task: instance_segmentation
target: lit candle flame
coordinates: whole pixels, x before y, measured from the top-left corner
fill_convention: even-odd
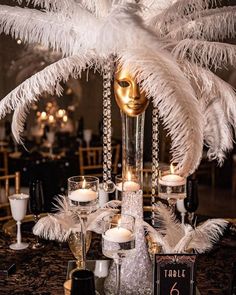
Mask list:
[[[170,169],[171,174],[175,174],[175,171],[174,166],[171,162]]]
[[[132,177],[131,178],[131,174],[128,170],[127,176],[127,180],[130,181],[131,181]]]
[[[118,221],[117,226],[119,230],[121,223],[121,217]]]
[[[84,178],[82,185],[82,189],[85,189],[86,187],[86,180]]]

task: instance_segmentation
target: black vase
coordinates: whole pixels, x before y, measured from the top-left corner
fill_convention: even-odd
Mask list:
[[[92,271],[80,269],[75,271],[72,274],[72,280],[71,291],[71,295],[95,295],[95,284],[94,275]]]
[[[198,194],[198,183],[197,179],[188,179],[187,182],[187,186],[186,191],[187,189],[186,197],[184,200],[184,205],[187,211],[191,213],[196,211],[198,207],[199,203]]]

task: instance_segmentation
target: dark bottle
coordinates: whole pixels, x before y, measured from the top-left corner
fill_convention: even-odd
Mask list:
[[[77,137],[82,140],[83,140],[83,136],[84,124],[84,120],[82,116],[79,120],[78,125],[77,133]]]
[[[72,274],[71,294],[72,295],[95,295],[95,284],[94,275],[92,271],[80,269],[79,270],[75,270]]]
[[[44,197],[43,192],[42,181],[41,181],[37,179],[31,181],[29,187],[29,208],[30,212],[34,215],[38,215],[44,211]]]
[[[189,178],[187,180],[186,197],[184,200],[184,205],[187,211],[191,213],[191,212],[195,212],[197,209],[199,204],[198,195],[198,183],[197,179],[193,179]]]
[[[236,295],[236,262],[233,263],[232,274],[230,284],[230,289],[229,294],[232,295]]]

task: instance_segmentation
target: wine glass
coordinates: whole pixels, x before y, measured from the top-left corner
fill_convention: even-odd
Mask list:
[[[20,250],[24,249],[28,247],[28,243],[23,243],[21,240],[21,222],[25,216],[26,214],[27,206],[27,202],[29,198],[29,195],[23,194],[15,194],[8,197],[9,199],[10,204],[11,212],[13,218],[17,223],[17,243],[12,244],[10,245],[10,249],[16,250]]]
[[[171,163],[171,166],[168,166],[164,165],[159,168],[158,187],[159,197],[168,201],[170,207],[175,207],[177,200],[185,199],[186,195],[186,178],[178,174],[175,170],[174,166]]]
[[[81,228],[80,227],[77,231],[76,227],[71,233],[68,239],[68,244],[71,251],[76,259],[76,262],[77,268],[76,268],[70,273],[70,277],[71,275],[76,269],[80,269],[83,268],[83,256],[82,258],[83,253],[82,244],[83,238],[81,230]],[[91,242],[91,238],[92,236],[90,231],[89,231],[87,232],[86,233],[86,254],[88,250],[89,250]]]
[[[40,218],[40,214],[44,209],[44,197],[42,183],[40,180],[36,179],[37,180],[33,180],[30,182],[29,191],[30,198],[29,199],[29,208],[31,213],[33,214],[35,223],[37,223]],[[44,246],[40,241],[38,236],[36,236],[36,238],[35,242],[32,246],[32,249],[39,249],[44,247]]]
[[[111,215],[103,217],[102,221],[103,223],[102,246],[102,251],[105,256],[113,259],[116,265],[116,279],[115,294],[120,294],[120,272],[122,261],[122,259],[128,256],[134,255],[135,251],[135,221],[134,217],[129,215],[123,214],[116,214],[112,216]]]
[[[97,177],[89,176],[73,176],[68,179],[68,196],[70,200],[72,205],[76,206],[78,213],[78,218],[81,225],[81,229],[80,231],[81,235],[82,247],[82,254],[81,267],[85,269],[86,261],[86,228],[87,216],[92,212],[96,211],[99,205],[98,200],[98,196],[99,180]]]
[[[55,132],[51,131],[50,131],[46,133],[48,143],[49,143],[50,148],[49,153],[52,158],[53,154],[53,144],[55,140]]]
[[[181,216],[181,222],[183,226],[185,222],[185,215],[187,211],[185,207],[184,200],[186,199],[179,199],[181,200],[177,200],[176,207],[179,212],[180,212]]]
[[[88,148],[90,146],[90,142],[92,138],[92,129],[85,129],[83,132],[83,136],[87,146]]]

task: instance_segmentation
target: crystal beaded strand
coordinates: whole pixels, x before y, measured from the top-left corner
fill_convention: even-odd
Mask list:
[[[153,105],[152,118],[152,191],[151,195],[152,209],[152,214],[151,218],[153,227],[155,224],[155,211],[154,213],[155,205],[155,197],[157,194],[158,171],[159,167],[159,128],[158,109],[154,106]]]
[[[103,81],[103,189],[107,192],[113,192],[115,188],[114,184],[111,177],[112,163],[112,158],[111,135],[111,128],[112,130],[111,123],[111,83],[113,72],[113,60],[111,56],[109,59],[104,62]]]

